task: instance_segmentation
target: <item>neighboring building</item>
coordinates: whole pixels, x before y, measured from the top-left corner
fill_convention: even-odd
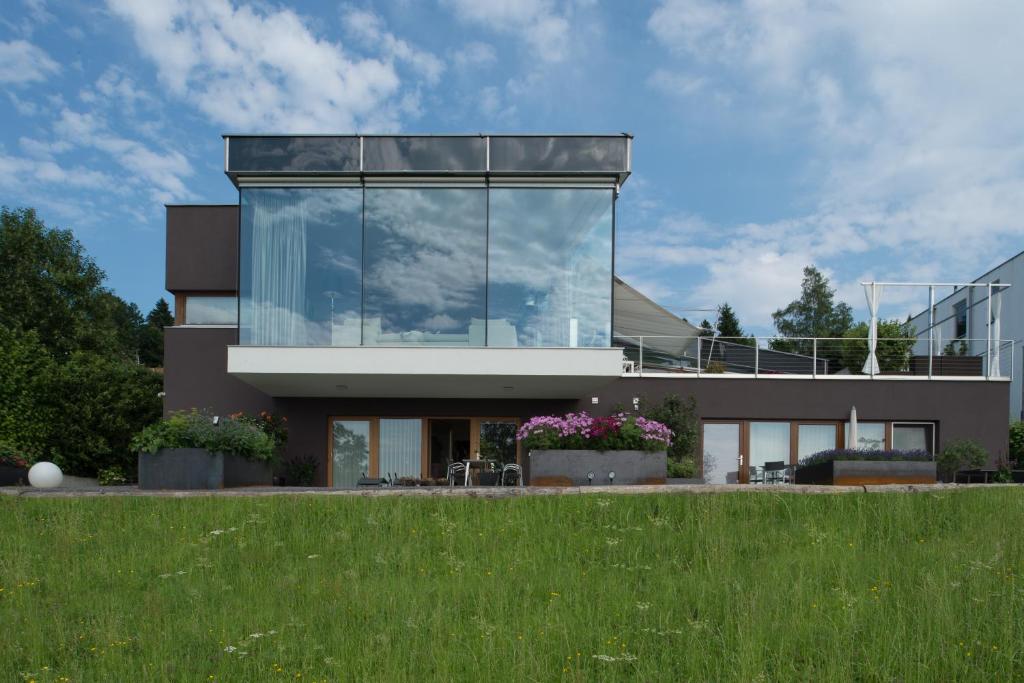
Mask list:
[[[1020,343],[1024,336],[1024,252],[1021,252],[980,276],[972,282],[982,284],[1011,284],[1008,288],[999,289],[992,300],[1001,299],[998,334],[1000,339],[997,373],[1006,377],[1012,376],[1009,405],[1009,420],[1024,419],[1024,385],[1021,381],[1021,371],[1024,367],[1024,346]],[[987,287],[963,287],[935,302],[933,318],[934,322],[933,343],[935,353],[984,357],[987,339],[986,318],[989,308]],[[916,334],[925,343],[917,348],[920,353],[926,353],[929,324],[928,309],[910,319]]]
[[[711,481],[745,480],[748,465],[798,458],[844,442],[850,407],[858,408],[860,444],[936,449],[951,438],[976,438],[997,457],[1006,455],[1007,380],[839,375],[813,357],[742,347],[742,354],[721,340],[696,339],[696,329],[613,276],[616,197],[630,173],[630,136],[226,136],[226,172],[241,194],[238,206],[168,206],[166,288],[176,296],[176,322],[165,337],[165,411],[198,408],[220,413],[269,410],[289,418],[288,457],[314,457],[319,463],[317,482],[329,486],[352,486],[360,474],[442,477],[447,461],[479,454],[529,464],[512,439],[516,425],[533,415],[580,410],[603,414],[670,394],[695,397],[700,418],[706,477]]]

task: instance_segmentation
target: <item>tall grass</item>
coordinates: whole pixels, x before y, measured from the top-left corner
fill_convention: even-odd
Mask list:
[[[0,499],[0,680],[72,681],[453,680],[742,680],[1010,680],[1024,676],[1023,490],[1002,488],[929,494],[642,496],[574,496],[501,499],[304,497]]]

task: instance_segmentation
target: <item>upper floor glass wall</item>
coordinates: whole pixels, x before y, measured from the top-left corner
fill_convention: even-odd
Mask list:
[[[245,188],[241,189],[240,290],[240,343],[244,345],[332,346],[381,345],[604,347],[610,346],[612,266],[613,190],[586,188],[322,188]]]
[[[360,344],[362,293],[362,190],[358,188],[275,189],[244,189],[241,194],[239,339],[242,345],[303,346],[307,345],[336,346]]]

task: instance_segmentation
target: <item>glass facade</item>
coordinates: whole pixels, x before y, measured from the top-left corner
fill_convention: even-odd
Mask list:
[[[367,345],[410,345],[484,346],[485,282],[487,231],[486,189],[399,189],[367,188],[365,202],[365,233],[363,343]]]
[[[184,325],[236,325],[238,320],[238,299],[234,296],[214,296],[188,295],[185,299],[184,314]]]
[[[487,188],[416,187],[310,188],[241,188],[239,339],[242,345],[311,346],[404,345],[535,347],[606,347],[610,346],[614,190],[586,188]]]
[[[242,345],[305,346],[356,345],[360,344],[362,292],[362,190],[357,188],[276,189],[246,189],[241,192],[240,276],[239,337]]]
[[[603,189],[491,189],[488,261],[488,346],[605,347],[610,345],[612,258],[612,191]]]

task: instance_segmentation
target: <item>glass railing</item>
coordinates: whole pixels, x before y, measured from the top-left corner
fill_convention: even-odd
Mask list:
[[[943,349],[944,353],[928,353],[928,340],[915,338],[878,338],[873,353],[867,338],[753,337],[732,338],[708,336],[633,336],[615,335],[612,344],[623,349],[625,375],[637,374],[752,375],[756,376],[793,375],[816,377],[854,377],[899,376],[923,378],[1012,378],[1014,371],[1014,340],[961,339]]]

